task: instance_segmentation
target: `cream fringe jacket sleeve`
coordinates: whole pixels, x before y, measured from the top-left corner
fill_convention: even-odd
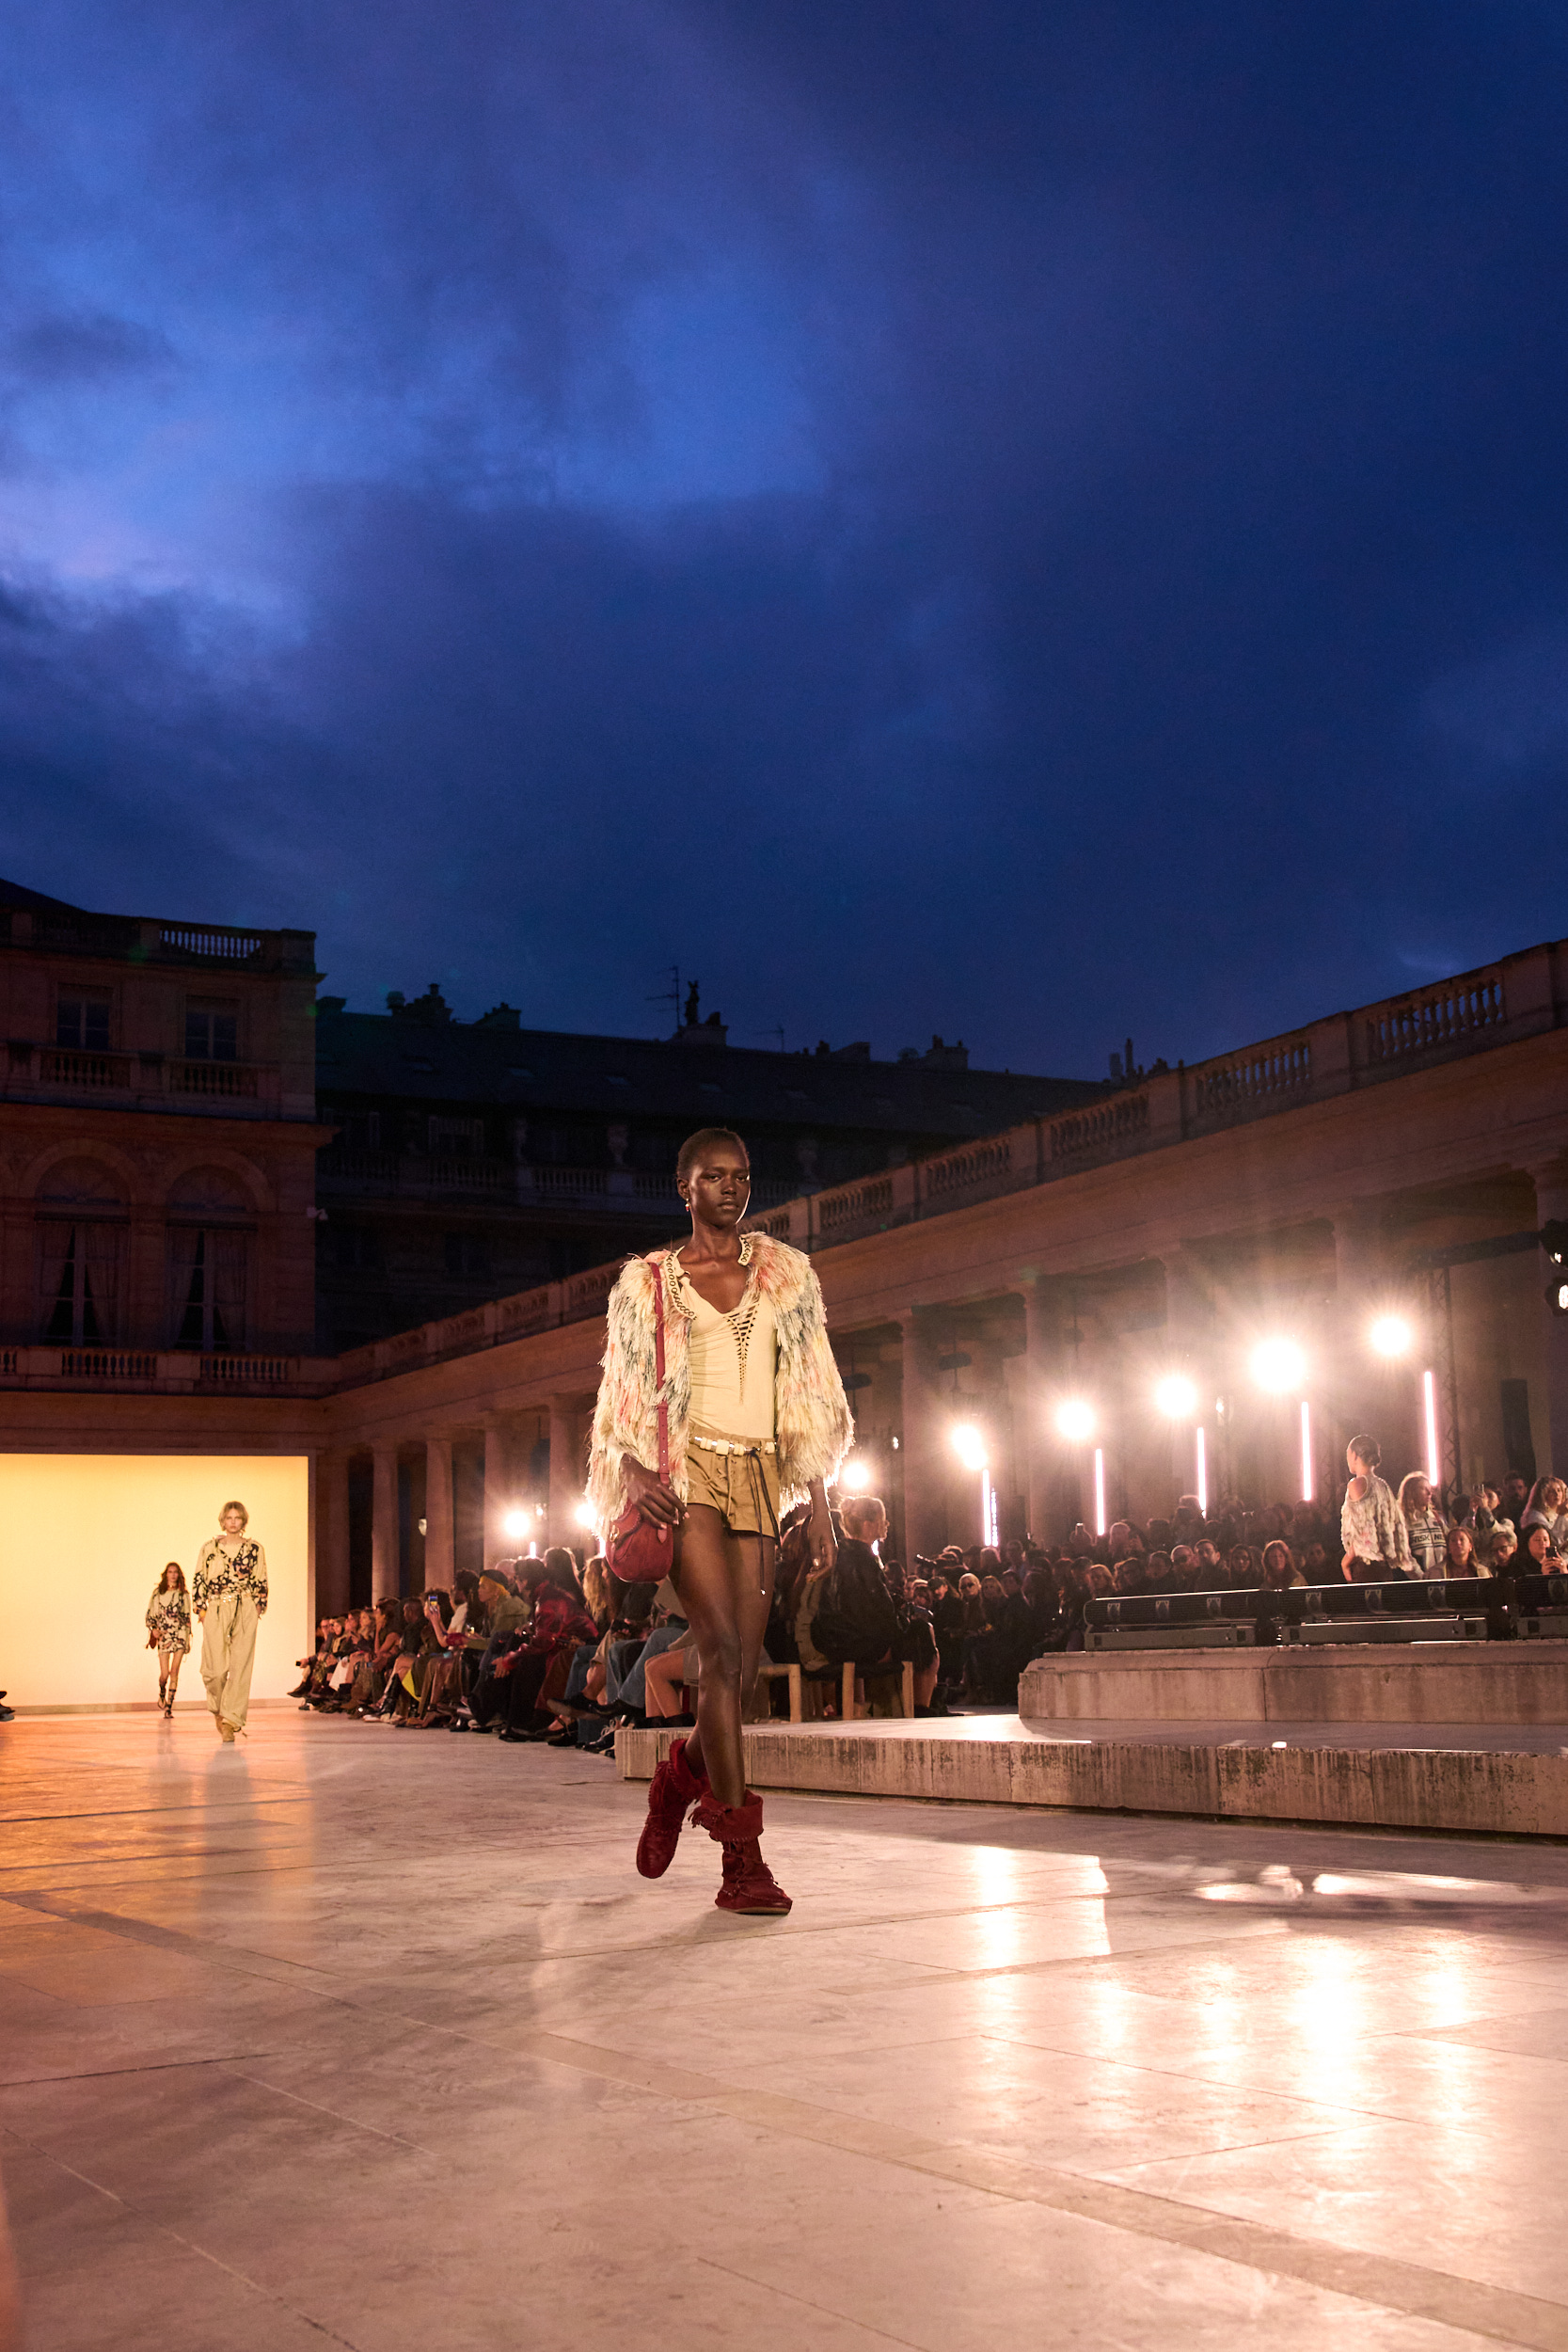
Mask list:
[[[827,1331],[819,1284],[808,1259],[789,1245],[754,1233],[743,1244],[759,1288],[773,1306],[777,1329],[776,1434],[784,1510],[804,1498],[811,1480],[832,1480],[854,1437],[852,1420]],[[594,1417],[587,1494],[595,1525],[608,1532],[624,1507],[622,1455],[627,1454],[653,1469],[657,1463],[654,1271],[667,1252],[628,1261],[609,1298],[607,1343]],[[666,1375],[672,1486],[684,1498],[687,1492],[687,1447],[689,1406],[689,1316],[673,1306],[668,1284],[664,1286]]]

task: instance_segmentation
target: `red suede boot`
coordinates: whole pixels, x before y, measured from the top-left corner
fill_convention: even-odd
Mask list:
[[[715,1899],[718,1907],[744,1915],[782,1915],[791,1909],[791,1899],[778,1884],[761,1855],[758,1842],[763,1825],[763,1804],[754,1791],[748,1789],[740,1807],[721,1806],[709,1791],[699,1804],[691,1818],[723,1847],[722,1882]]]
[[[675,1739],[667,1759],[657,1767],[650,1785],[647,1816],[637,1848],[636,1867],[642,1876],[656,1879],[667,1870],[673,1857],[688,1808],[710,1794],[706,1772],[694,1772],[686,1762],[687,1740]]]

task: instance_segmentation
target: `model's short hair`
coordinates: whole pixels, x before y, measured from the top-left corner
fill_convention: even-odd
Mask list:
[[[857,1527],[867,1522],[878,1513],[886,1516],[885,1505],[880,1498],[867,1494],[853,1494],[842,1498],[839,1506],[840,1517],[847,1527]]]
[[[725,1127],[710,1126],[698,1131],[687,1138],[681,1147],[677,1157],[676,1173],[677,1183],[689,1181],[692,1171],[705,1152],[717,1143],[728,1143],[737,1148],[746,1158],[749,1168],[749,1152],[743,1139],[734,1131]]]
[[[237,1500],[231,1500],[222,1504],[219,1514],[219,1526],[230,1511],[237,1511],[241,1515],[243,1522],[247,1525],[249,1513],[243,1502]]]
[[[1381,1459],[1381,1450],[1377,1439],[1370,1434],[1358,1434],[1351,1438],[1348,1444],[1348,1451],[1354,1454],[1374,1470],[1379,1467]]]

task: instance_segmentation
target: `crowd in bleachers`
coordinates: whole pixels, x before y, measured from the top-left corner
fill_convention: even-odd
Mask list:
[[[888,1556],[888,1518],[876,1497],[844,1496],[837,1510],[838,1559],[830,1570],[813,1569],[803,1509],[785,1519],[765,1656],[770,1665],[799,1665],[814,1716],[837,1714],[847,1664],[867,1704],[882,1706],[909,1665],[917,1714],[1016,1703],[1018,1675],[1033,1657],[1082,1646],[1085,1603],[1103,1595],[1255,1589],[1410,1576],[1467,1579],[1560,1567],[1568,1547],[1568,1486],[1550,1478],[1441,1495],[1412,1472],[1389,1500],[1400,1535],[1397,1565],[1359,1559],[1349,1549],[1338,1502],[1277,1503],[1256,1509],[1227,1498],[1204,1512],[1195,1495],[1181,1496],[1169,1518],[1116,1520],[1101,1537],[1080,1523],[1055,1547],[1018,1538],[996,1548],[954,1545],[908,1567]],[[295,1694],[305,1708],[416,1728],[610,1752],[618,1724],[691,1724],[697,1677],[694,1647],[673,1586],[623,1585],[598,1554],[583,1563],[562,1546],[536,1557],[495,1561],[482,1575],[459,1570],[451,1585],[324,1620]],[[784,1691],[770,1683],[761,1703],[778,1705]]]

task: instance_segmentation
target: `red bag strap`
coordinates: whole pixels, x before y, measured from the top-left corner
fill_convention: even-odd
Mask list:
[[[656,1263],[653,1267],[656,1311],[656,1375],[658,1396],[657,1410],[658,1438],[658,1472],[661,1483],[669,1484],[669,1429],[668,1404],[664,1393],[666,1371],[663,1291],[660,1268]]]

